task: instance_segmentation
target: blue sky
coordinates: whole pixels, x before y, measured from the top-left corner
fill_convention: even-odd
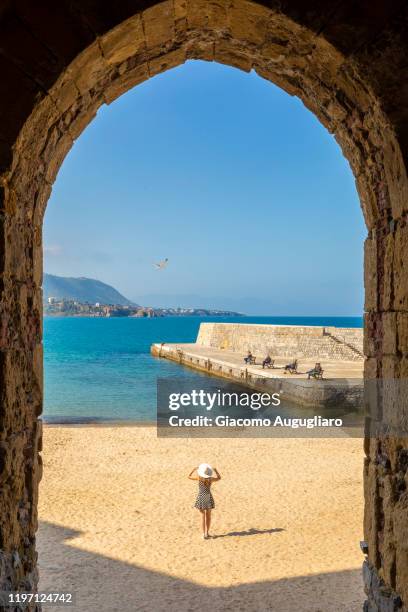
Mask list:
[[[214,63],[190,62],[138,86],[109,106],[104,106],[70,151],[59,173],[47,209],[44,226],[45,272],[67,276],[86,276],[110,283],[131,299],[147,305],[173,305],[229,308],[252,314],[289,315],[360,315],[363,307],[362,254],[365,228],[352,173],[334,138],[300,102],[260,77]],[[151,264],[168,256],[169,267],[159,272]]]

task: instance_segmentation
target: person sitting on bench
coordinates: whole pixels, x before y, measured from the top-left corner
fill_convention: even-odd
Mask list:
[[[284,373],[286,373],[288,372],[292,374],[297,373],[297,360],[294,360],[292,363],[288,364],[284,367]]]
[[[252,354],[250,350],[249,350],[247,355],[248,356],[244,358],[244,362],[247,364],[251,364],[255,363],[255,358]]]
[[[272,360],[270,355],[268,354],[266,358],[263,360],[262,365],[263,370],[265,367],[272,368],[274,363],[274,360]]]
[[[308,371],[307,370],[308,377],[308,381],[312,377],[316,379],[322,379],[323,374],[323,370],[320,363],[318,362],[317,362],[314,367],[314,368]]]

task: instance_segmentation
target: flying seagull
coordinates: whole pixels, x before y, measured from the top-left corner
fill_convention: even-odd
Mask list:
[[[168,258],[165,258],[165,259],[159,262],[160,263],[156,263],[152,264],[157,268],[155,269],[161,270],[165,268],[167,266],[168,262]]]

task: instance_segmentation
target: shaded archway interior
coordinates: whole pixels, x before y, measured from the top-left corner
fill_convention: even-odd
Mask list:
[[[41,85],[34,105],[13,142],[9,163],[2,173],[2,325],[1,329],[3,397],[2,428],[3,473],[8,475],[9,490],[0,504],[1,547],[6,551],[4,573],[13,584],[36,584],[35,532],[38,483],[41,476],[41,425],[38,420],[42,407],[41,289],[42,279],[41,229],[44,212],[58,169],[73,143],[104,103],[109,103],[134,86],[191,58],[224,63],[248,71],[252,70],[301,99],[336,138],[353,171],[368,231],[365,247],[366,322],[365,327],[366,378],[402,378],[408,371],[408,288],[402,265],[408,253],[408,231],[406,220],[408,186],[404,156],[404,105],[396,85],[401,72],[404,42],[401,15],[403,3],[394,5],[394,12],[366,9],[365,22],[376,23],[377,37],[367,36],[363,45],[355,45],[345,29],[340,37],[323,23],[318,11],[308,15],[294,2],[288,2],[286,11],[272,3],[259,3],[243,0],[207,2],[200,0],[170,0],[152,4],[107,31],[102,26],[45,87]],[[377,605],[379,574],[393,595],[396,590],[408,602],[408,552],[404,538],[407,528],[408,497],[404,489],[397,486],[407,450],[407,440],[394,438],[365,439],[366,520],[365,531],[369,547],[369,562],[366,567],[369,605]],[[391,403],[386,411],[393,428],[403,423],[404,408]],[[93,22],[96,15],[81,8],[71,18]],[[387,472],[377,456],[387,456]],[[21,563],[15,567],[15,550]]]

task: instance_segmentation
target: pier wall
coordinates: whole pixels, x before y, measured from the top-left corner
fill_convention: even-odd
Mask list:
[[[244,354],[249,350],[259,357],[264,356],[269,352],[273,357],[285,357],[289,359],[304,358],[328,359],[342,361],[358,361],[363,360],[363,328],[343,328],[312,326],[296,326],[266,325],[231,323],[201,323],[196,343],[204,347],[217,348]]]
[[[304,378],[285,378],[281,370],[273,376],[267,371],[263,371],[256,368],[239,365],[191,352],[186,348],[190,345],[160,344],[152,344],[151,353],[154,357],[165,358],[202,373],[235,382],[254,390],[269,393],[280,392],[285,399],[300,405],[316,408],[321,407],[338,407],[341,403],[344,407],[357,408],[362,405],[363,397],[363,381],[358,379],[312,380]]]

